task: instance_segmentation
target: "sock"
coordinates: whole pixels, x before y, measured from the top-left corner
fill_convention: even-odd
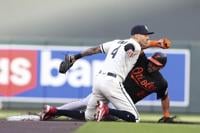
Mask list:
[[[76,110],[57,110],[56,115],[57,116],[65,116],[80,120],[85,120],[85,116],[84,113],[85,115],[84,111]]]
[[[133,114],[127,111],[118,110],[114,109],[109,109],[109,114],[117,117],[123,120],[130,122],[136,122],[135,117]]]

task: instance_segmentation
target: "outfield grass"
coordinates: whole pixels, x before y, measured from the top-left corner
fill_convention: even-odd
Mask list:
[[[200,131],[200,126],[198,125],[179,124],[166,124],[148,123],[136,123],[118,122],[88,122],[82,126],[77,130],[76,129],[76,133],[196,133]]]
[[[191,122],[195,122],[200,123],[200,115],[196,114],[178,114],[176,115],[178,120],[180,121]],[[153,113],[151,114],[147,113],[149,114],[145,113],[144,113],[142,114],[141,115],[141,121],[155,121],[155,122],[160,119],[160,117],[163,115],[159,114],[153,114]]]
[[[157,121],[162,115],[160,114],[141,114],[141,123],[137,123],[119,122],[88,122],[81,127],[75,132],[78,133],[135,133],[133,132],[138,133],[196,133],[200,131],[200,115],[195,115],[181,114],[177,115],[179,121],[191,122],[194,123],[196,122],[198,124],[158,124]]]

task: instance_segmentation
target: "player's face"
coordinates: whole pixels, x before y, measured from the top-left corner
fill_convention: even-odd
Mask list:
[[[142,47],[147,45],[149,39],[149,35],[142,35],[140,33],[138,39],[139,37],[139,43],[140,43]]]
[[[163,67],[158,66],[153,63],[149,61],[147,70],[148,70],[149,73],[156,72],[154,71],[158,71]]]

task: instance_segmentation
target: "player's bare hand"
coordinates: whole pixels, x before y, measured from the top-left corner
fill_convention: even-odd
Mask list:
[[[167,38],[161,38],[163,39],[159,39],[158,41],[161,47],[162,48],[166,49],[171,47],[171,40],[170,40]]]
[[[158,40],[150,40],[148,41],[148,45],[146,47],[142,47],[142,49],[148,48],[151,47],[157,47],[165,49],[167,49],[171,47],[171,42],[172,44],[171,40],[165,37],[166,38],[162,38]]]

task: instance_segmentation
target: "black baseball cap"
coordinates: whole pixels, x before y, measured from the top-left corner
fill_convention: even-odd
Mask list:
[[[147,26],[145,25],[138,25],[134,26],[131,30],[131,35],[138,34],[147,35],[154,34],[154,32],[151,32],[149,31]]]

